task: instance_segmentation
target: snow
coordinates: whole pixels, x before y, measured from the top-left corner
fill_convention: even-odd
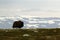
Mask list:
[[[22,36],[31,36],[29,34],[25,34]]]
[[[48,23],[51,24],[56,23],[52,20],[49,20]]]
[[[0,17],[0,28],[8,28],[12,28],[12,25],[14,21],[21,20],[24,22],[24,28],[28,28],[26,29],[33,28],[40,28],[40,26],[43,28],[47,28],[51,26],[52,24],[53,26],[56,25],[56,27],[60,27],[60,18],[55,18],[57,19],[53,18],[48,19],[50,18],[43,18],[32,16],[34,17],[30,16],[32,17],[28,16],[13,16],[15,17],[12,16],[10,17]],[[55,23],[55,21],[56,21],[56,22]],[[49,26],[48,27],[48,25],[49,25]],[[8,26],[9,26],[10,27],[8,27]],[[54,26],[54,28],[55,28],[55,27]]]

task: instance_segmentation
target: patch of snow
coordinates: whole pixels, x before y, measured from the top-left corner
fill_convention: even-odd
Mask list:
[[[40,21],[37,23],[48,23],[48,21]]]
[[[48,23],[48,21],[29,21],[29,23]]]
[[[56,23],[52,20],[49,20],[48,23],[51,24]]]
[[[22,36],[31,36],[29,34],[25,34]]]
[[[27,29],[31,28],[29,29],[33,28],[37,28],[39,27],[35,24],[36,25],[32,24],[34,25],[27,24]]]
[[[0,23],[2,23],[1,21]]]
[[[5,18],[1,18],[0,16],[0,20],[5,20]]]
[[[58,25],[60,26],[60,22]]]
[[[42,25],[40,26],[46,27],[46,25]]]

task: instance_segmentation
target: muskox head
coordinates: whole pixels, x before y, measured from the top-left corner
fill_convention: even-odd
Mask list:
[[[13,24],[13,28],[22,28],[24,25],[25,24],[21,21],[15,21]]]

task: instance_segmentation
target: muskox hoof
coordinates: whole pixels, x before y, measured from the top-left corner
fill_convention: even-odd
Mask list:
[[[15,21],[13,24],[13,28],[22,28],[24,25],[25,24],[21,21]]]

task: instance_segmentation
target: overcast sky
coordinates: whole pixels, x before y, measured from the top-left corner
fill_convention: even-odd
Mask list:
[[[48,17],[60,17],[60,0],[0,0],[0,16],[10,16],[23,15],[21,16],[26,15],[35,16]]]

